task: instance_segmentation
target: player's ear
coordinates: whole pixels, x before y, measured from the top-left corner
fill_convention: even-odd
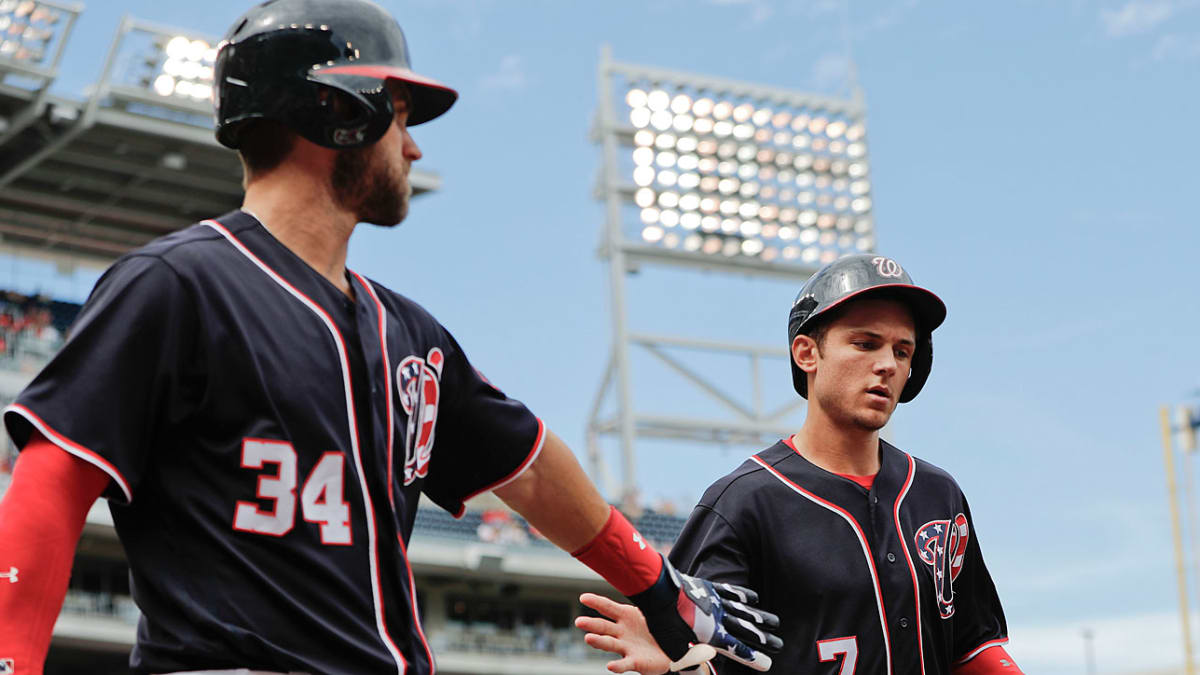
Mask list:
[[[793,340],[791,347],[791,356],[794,363],[805,373],[815,373],[818,356],[818,346],[816,341],[808,335],[802,334],[797,334]]]

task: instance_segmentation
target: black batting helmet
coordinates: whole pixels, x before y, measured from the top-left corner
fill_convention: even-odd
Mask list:
[[[920,392],[930,372],[932,364],[932,333],[945,319],[946,307],[940,298],[929,290],[916,286],[906,271],[894,259],[872,254],[862,254],[843,257],[823,267],[806,282],[794,301],[789,315],[788,330],[789,350],[797,335],[810,333],[820,323],[822,315],[852,299],[873,295],[881,295],[903,301],[910,307],[917,325],[917,345],[913,355],[909,377],[898,402],[909,402]],[[802,397],[807,398],[807,374],[797,366],[793,358],[791,367],[794,387]]]
[[[245,123],[257,119],[275,119],[315,144],[338,149],[370,146],[386,133],[394,118],[392,96],[383,85],[389,78],[407,83],[411,96],[408,126],[428,121],[447,111],[458,97],[453,89],[412,71],[406,41],[398,22],[384,10],[368,0],[270,0],[252,8],[234,23],[221,43],[214,67],[214,99],[218,142],[235,149],[240,146],[239,132]],[[334,107],[334,99],[340,96],[350,105]]]

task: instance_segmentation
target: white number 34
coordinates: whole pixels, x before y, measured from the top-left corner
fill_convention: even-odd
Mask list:
[[[259,476],[256,496],[261,500],[270,500],[274,505],[268,510],[262,510],[256,502],[237,501],[233,526],[235,530],[280,537],[291,531],[295,523],[297,471],[297,455],[292,445],[288,442],[253,439],[243,440],[241,464],[244,469],[264,469],[265,464],[274,464],[276,468],[274,475],[270,475],[265,471]],[[300,503],[304,520],[319,524],[322,543],[326,545],[351,545],[352,541],[349,504],[344,501],[344,455],[339,452],[327,452],[320,459],[310,473],[301,490]]]
[[[858,651],[856,637],[852,636],[817,641],[819,660],[823,662],[835,661],[840,655],[842,658],[839,675],[854,675]]]

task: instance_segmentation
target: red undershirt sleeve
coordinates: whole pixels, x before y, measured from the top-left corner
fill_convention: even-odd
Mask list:
[[[0,577],[0,662],[11,660],[16,672],[25,675],[41,675],[54,624],[62,606],[69,580],[74,552],[88,511],[107,485],[110,478],[102,470],[61,450],[36,431],[18,457],[9,487],[0,503]]]
[[[1022,675],[1022,672],[1002,646],[997,645],[986,649],[968,661],[955,666],[952,671],[953,675]]]

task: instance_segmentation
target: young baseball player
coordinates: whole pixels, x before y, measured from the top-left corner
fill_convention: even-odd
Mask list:
[[[932,365],[932,333],[947,313],[939,297],[915,284],[896,261],[882,256],[856,255],[843,258],[818,271],[802,288],[791,309],[788,328],[794,388],[808,401],[807,418],[798,432],[755,455],[705,491],[669,556],[679,569],[717,581],[747,586],[759,592],[762,608],[779,615],[785,647],[773,660],[776,673],[1014,675],[1021,672],[1004,650],[1008,631],[999,599],[984,562],[966,498],[950,475],[878,438],[898,403],[911,401],[923,387]],[[587,593],[580,600],[611,619],[581,617],[577,622],[590,645],[622,656],[608,666],[614,672],[663,673],[669,664],[645,631],[638,609]],[[721,675],[747,672],[743,665],[719,658],[707,666]]]
[[[130,662],[133,673],[434,673],[435,663],[422,630],[407,552],[420,494],[457,515],[471,496],[491,489],[546,536],[601,574],[644,611],[655,639],[672,658],[686,658],[691,643],[714,643],[765,670],[775,618],[744,606],[753,595],[679,574],[595,491],[566,446],[527,409],[480,376],[449,332],[416,303],[346,268],[347,242],[359,221],[391,227],[405,218],[411,193],[409,169],[422,155],[407,129],[445,113],[456,99],[455,91],[410,69],[406,43],[397,21],[367,0],[276,0],[251,9],[229,30],[215,63],[217,140],[240,151],[246,173],[244,208],[173,233],[121,258],[99,280],[62,349],[4,413],[5,426],[22,451],[0,513],[0,619],[0,669],[15,675],[39,675],[69,579],[73,551],[90,504],[103,494],[130,563],[132,593],[143,614]],[[723,626],[755,627],[738,642]]]

